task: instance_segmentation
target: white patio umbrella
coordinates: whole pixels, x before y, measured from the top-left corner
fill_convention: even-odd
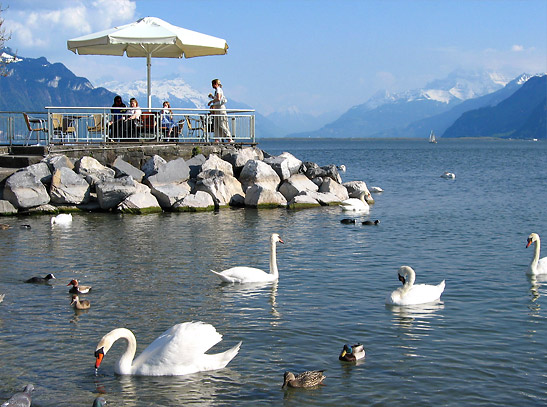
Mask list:
[[[144,17],[135,22],[66,41],[68,49],[80,55],[114,55],[121,56],[125,53],[129,57],[147,57],[147,83],[148,107],[151,108],[151,58],[188,58],[212,55],[223,55],[227,53],[228,46],[225,40],[172,25],[158,18],[152,17]]]

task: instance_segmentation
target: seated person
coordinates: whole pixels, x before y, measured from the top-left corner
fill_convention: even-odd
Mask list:
[[[172,134],[177,135],[177,129],[175,121],[173,119],[173,113],[170,104],[167,100],[163,102],[163,107],[161,111],[161,124],[162,130],[167,130],[167,137],[171,137]]]
[[[140,119],[142,112],[139,107],[138,102],[135,98],[130,98],[130,108],[127,110],[126,115],[123,119],[125,121],[124,126],[124,134],[126,138],[137,138],[138,134],[138,127],[140,123]]]
[[[111,138],[120,138],[123,132],[124,116],[126,112],[126,105],[124,104],[121,96],[117,95],[114,100],[111,110],[111,119],[108,123],[109,127],[109,133]]]

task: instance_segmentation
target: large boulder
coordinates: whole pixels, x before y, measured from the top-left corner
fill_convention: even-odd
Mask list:
[[[74,164],[66,155],[60,154],[50,154],[45,157],[42,161],[46,163],[49,167],[52,174],[58,169],[62,167],[67,167],[72,170],[74,168]]]
[[[194,190],[207,192],[212,196],[213,200],[217,206],[224,206],[232,203],[236,196],[244,197],[244,193],[241,184],[235,177],[220,170],[210,169],[201,172],[198,176]]]
[[[167,161],[158,155],[155,155],[145,162],[141,168],[144,173],[145,173],[145,177],[148,177],[153,175],[156,174],[158,169],[160,165],[163,165],[167,163]]]
[[[287,205],[287,201],[281,193],[277,191],[265,188],[260,185],[255,184],[247,189],[245,197],[245,205],[249,207],[260,208],[267,208],[284,207]]]
[[[318,192],[326,193],[330,193],[338,197],[340,201],[342,201],[349,198],[348,192],[346,188],[335,181],[332,178],[326,177],[320,187]]]
[[[238,179],[240,173],[245,165],[249,160],[263,160],[264,156],[263,152],[259,149],[254,147],[249,147],[239,150],[231,149],[226,151],[222,156],[222,159],[232,164],[234,174]]]
[[[116,207],[128,197],[137,191],[137,184],[130,175],[125,177],[117,178],[102,182],[96,185],[97,198],[100,206],[103,209],[111,209]]]
[[[188,180],[190,177],[190,169],[189,167],[183,158],[178,158],[164,164],[160,164],[156,169],[156,173],[148,176],[144,182],[152,188],[155,186],[169,184],[178,184]]]
[[[280,178],[272,168],[272,167],[262,161],[256,160],[249,160],[243,168],[239,177],[239,181],[241,182],[243,190],[246,194],[246,189],[254,185],[258,185],[275,192],[279,186]]]
[[[157,199],[161,207],[166,210],[171,209],[174,204],[182,199],[190,193],[191,189],[187,181],[182,183],[160,184],[153,184],[150,186],[151,192]]]
[[[291,201],[294,197],[300,194],[305,191],[318,191],[318,186],[310,180],[303,174],[297,174],[292,176],[286,180],[279,186],[279,192],[283,194],[287,201]]]
[[[232,176],[234,175],[232,166],[229,162],[222,159],[215,154],[210,154],[207,160],[203,163],[201,167],[201,171],[214,170],[219,170],[228,175]]]
[[[12,205],[9,201],[5,200],[0,200],[0,215],[12,215],[17,213],[18,211],[16,207]]]
[[[24,169],[13,174],[6,180],[4,188],[3,197],[17,208],[25,209],[49,203],[50,199],[49,195],[45,186],[35,174]]]
[[[76,161],[75,168],[76,172],[84,176],[86,180],[90,185],[95,186],[100,183],[107,182],[115,178],[115,172],[114,170],[103,165],[97,160],[94,157],[85,156]]]
[[[272,167],[276,172],[279,176],[281,180],[285,180],[289,178],[293,175],[298,173],[303,163],[292,155],[291,153],[285,152],[278,156],[265,157],[263,161]]]
[[[40,162],[35,164],[30,165],[24,168],[24,170],[35,175],[42,183],[47,184],[51,182],[52,173],[48,165],[44,162]]]
[[[215,209],[215,204],[212,197],[209,193],[202,191],[198,191],[194,194],[190,194],[185,197],[174,205],[173,209],[177,211],[188,212],[207,211],[211,211]]]
[[[202,154],[198,154],[185,161],[186,162],[190,169],[190,179],[195,179],[197,176],[202,170],[202,165],[205,163],[206,159],[204,155]]]
[[[136,183],[136,192],[128,197],[118,205],[117,210],[123,213],[141,214],[146,213],[161,212],[162,210],[155,196],[153,196],[149,187],[140,183]]]
[[[112,165],[112,167],[115,171],[115,176],[118,177],[127,176],[131,176],[135,181],[140,183],[144,177],[145,173],[139,169],[135,167],[118,156]]]
[[[341,199],[337,196],[332,193],[328,192],[321,192],[307,191],[303,191],[300,196],[308,196],[318,202],[323,206],[336,205],[340,203]]]
[[[51,202],[57,204],[80,204],[88,202],[90,197],[90,185],[80,174],[76,174],[74,171],[67,167],[59,167],[54,173],[51,181],[50,192]]]
[[[316,200],[310,196],[308,195],[297,195],[290,200],[287,205],[289,209],[301,209],[313,207],[318,207],[322,205]]]
[[[305,162],[304,166],[306,170],[305,173],[308,178],[313,179],[319,177],[323,178],[328,177],[339,183],[342,183],[342,180],[335,165],[331,165],[320,167],[315,163],[311,162]]]

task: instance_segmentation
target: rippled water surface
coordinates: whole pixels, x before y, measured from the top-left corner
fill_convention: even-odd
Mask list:
[[[0,231],[0,293],[7,294],[0,308],[0,402],[29,382],[36,386],[33,406],[89,406],[100,392],[111,406],[253,406],[257,404],[294,406],[405,405],[487,406],[496,405],[534,406],[547,404],[546,281],[530,280],[525,273],[534,251],[524,246],[531,231],[547,237],[547,142],[444,140],[433,146],[424,141],[338,140],[264,140],[259,146],[273,155],[287,150],[303,161],[346,165],[343,181],[364,180],[370,186],[381,186],[386,192],[377,194],[369,218],[382,220],[378,227],[339,224],[344,215],[337,206],[299,211],[228,209],[216,213],[133,216],[106,214],[76,214],[71,227],[51,227],[48,216],[3,219],[15,227]],[[222,351],[243,340],[241,351],[226,369],[180,377],[119,377],[112,368],[126,345],[116,342],[95,377],[93,352],[100,337],[115,327],[127,327],[135,333],[140,351],[173,324],[195,320],[212,323],[224,338],[212,351]],[[238,264],[268,268],[268,236],[277,231],[286,243],[278,246],[279,283],[265,286],[222,286],[209,269],[221,270]],[[441,303],[409,308],[385,307],[385,296],[400,285],[396,270],[405,263],[416,269],[417,283],[447,282]],[[325,386],[310,390],[281,390],[283,371],[326,370]],[[93,286],[90,310],[76,313],[69,305],[68,283],[73,277]],[[345,342],[363,342],[368,356],[359,365],[345,365],[337,357]],[[53,272],[58,279],[50,286],[23,284],[24,279]],[[456,173],[455,181],[439,178],[445,170]],[[32,230],[19,229],[20,224],[31,224]]]

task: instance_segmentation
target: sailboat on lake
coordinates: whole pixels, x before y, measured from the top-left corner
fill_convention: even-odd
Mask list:
[[[434,132],[432,129],[429,136],[429,143],[437,143],[436,137]]]

